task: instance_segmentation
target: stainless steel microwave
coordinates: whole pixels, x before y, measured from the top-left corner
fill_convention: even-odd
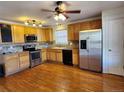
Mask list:
[[[25,41],[26,43],[35,42],[37,42],[37,36],[33,34],[26,34],[24,35]]]

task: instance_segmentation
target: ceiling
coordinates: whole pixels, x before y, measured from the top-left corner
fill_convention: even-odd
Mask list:
[[[40,10],[43,8],[52,10],[56,7],[54,3],[56,2],[54,1],[0,1],[0,19],[21,23],[28,19],[35,19],[44,21],[44,24],[49,25],[55,25],[57,23],[52,16],[50,19],[46,18],[51,15],[53,15],[53,13],[43,12]],[[62,20],[60,23],[68,22],[71,22],[79,20],[83,20],[84,19],[93,17],[100,16],[101,12],[102,11],[108,9],[124,6],[124,1],[66,1],[71,5],[67,7],[67,10],[73,10],[80,9],[81,11],[81,13],[79,14],[69,14],[67,15],[71,17],[69,19],[63,22]]]

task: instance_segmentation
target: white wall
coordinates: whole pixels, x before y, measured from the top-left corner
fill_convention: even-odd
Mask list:
[[[108,36],[108,32],[107,25],[108,27],[107,21],[111,19],[112,20],[113,19],[120,18],[124,18],[124,7],[119,7],[121,8],[110,9],[112,10],[107,10],[102,12],[102,21],[103,35],[103,73],[109,73],[109,63],[108,59],[109,55],[108,57],[108,52],[109,46],[108,46],[109,44],[108,39],[111,37]]]

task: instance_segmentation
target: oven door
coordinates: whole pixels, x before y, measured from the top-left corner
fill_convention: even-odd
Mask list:
[[[31,58],[30,56],[31,61],[35,60],[40,59],[40,51],[31,51],[30,54]]]

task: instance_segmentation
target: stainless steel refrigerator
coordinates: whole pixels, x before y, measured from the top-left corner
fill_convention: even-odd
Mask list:
[[[79,53],[80,57],[79,57],[80,59],[79,66],[81,69],[85,69],[98,72],[102,72],[102,42],[101,29],[96,29],[94,30],[89,30],[81,31],[79,34],[79,48],[80,52]]]

